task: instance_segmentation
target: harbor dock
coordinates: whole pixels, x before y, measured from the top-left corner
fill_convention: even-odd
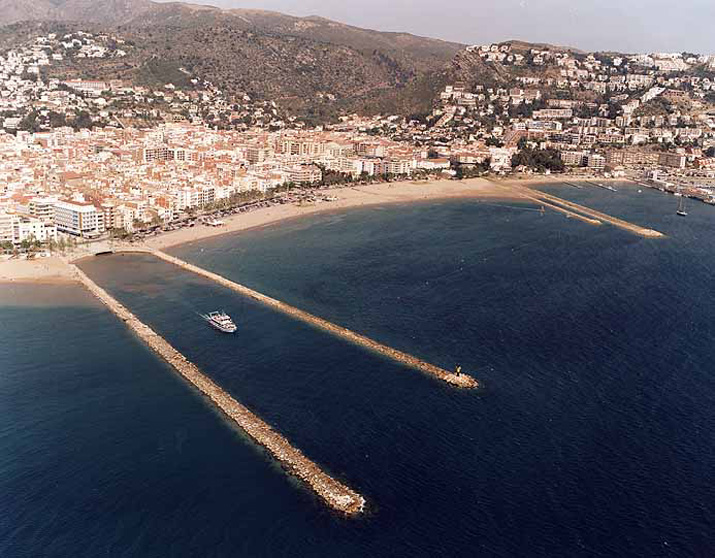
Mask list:
[[[665,235],[656,230],[643,227],[575,203],[567,201],[549,194],[535,190],[530,190],[531,198],[535,197],[542,201],[546,201],[552,204],[573,212],[583,215],[597,221],[604,222],[641,236],[648,238],[663,238]]]
[[[424,361],[418,358],[380,343],[346,328],[335,324],[230,280],[222,276],[187,262],[158,250],[154,250],[149,252],[160,259],[186,270],[211,280],[240,294],[250,298],[291,317],[302,321],[369,350],[387,357],[397,362],[432,376],[453,386],[466,389],[473,389],[479,386],[478,381],[471,376],[463,373],[454,373]]]
[[[361,495],[326,473],[315,463],[309,459],[283,436],[205,375],[199,368],[187,359],[158,334],[142,322],[125,307],[97,284],[75,265],[72,266],[73,273],[80,282],[118,317],[143,341],[207,398],[253,440],[268,451],[287,471],[304,482],[324,503],[337,512],[350,516],[354,516],[363,512],[366,501]]]
[[[538,190],[524,186],[515,186],[524,198],[525,198],[565,214],[570,217],[576,218],[593,225],[599,225],[607,223],[643,237],[650,238],[662,238],[666,235],[658,231],[640,226],[595,210]],[[574,186],[571,182],[566,184]]]
[[[646,238],[664,238],[664,234],[658,231],[640,226],[587,207],[577,204],[528,186],[516,184],[509,184],[510,189],[517,191],[524,198],[565,214],[569,217],[576,218],[593,225],[599,225],[606,223]],[[588,182],[590,184],[615,192],[615,188]],[[562,182],[570,186],[580,188],[577,184],[570,182]],[[497,185],[501,185],[499,181],[493,179],[489,181]]]
[[[592,225],[600,225],[603,223],[597,219],[593,219],[584,215],[577,213],[566,208],[549,202],[542,198],[536,195],[525,194],[525,197],[543,206],[564,214],[571,218],[575,218]]]

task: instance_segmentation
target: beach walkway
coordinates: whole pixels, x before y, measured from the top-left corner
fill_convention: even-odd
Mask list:
[[[308,485],[331,509],[347,515],[356,515],[364,511],[365,499],[355,491],[327,474],[315,463],[309,459],[298,449],[291,445],[289,441],[251,411],[233,398],[228,393],[202,373],[199,368],[188,360],[165,340],[137,318],[125,307],[100,287],[76,266],[72,266],[75,277],[146,343],[153,350],[205,396],[252,439],[266,449],[285,469]]]

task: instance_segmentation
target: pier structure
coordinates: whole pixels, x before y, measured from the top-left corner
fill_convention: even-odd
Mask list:
[[[511,185],[512,189],[518,192],[524,198],[535,202],[565,214],[570,217],[576,218],[593,225],[599,225],[607,223],[646,238],[664,238],[664,234],[656,230],[643,227],[609,215],[605,213],[571,202],[550,194],[525,186]],[[576,187],[573,183],[567,182],[566,184]],[[491,181],[498,185],[499,182]]]
[[[547,193],[529,189],[529,197],[536,198],[542,202],[549,202],[550,204],[587,217],[600,222],[605,222],[630,232],[648,238],[661,238],[666,235],[656,230],[643,227],[575,203],[567,201]]]
[[[427,374],[458,388],[471,389],[479,387],[478,381],[471,376],[460,372],[451,372],[422,360],[418,358],[375,341],[365,336],[316,316],[230,280],[220,275],[189,263],[158,250],[149,251],[160,259],[208,279],[291,317],[297,319],[369,350],[387,357],[397,362]]]
[[[125,307],[100,287],[76,266],[72,266],[76,278],[132,330],[143,341],[207,398],[252,439],[267,450],[288,472],[300,479],[314,491],[331,509],[351,517],[364,511],[365,499],[359,494],[344,484],[329,475],[294,446],[283,436],[205,375],[199,368],[187,359],[159,335],[135,316]]]
[[[530,195],[525,192],[524,197],[553,210],[564,214],[568,217],[580,220],[592,225],[601,225],[602,223],[600,220],[591,218],[581,214],[547,201],[535,195]]]

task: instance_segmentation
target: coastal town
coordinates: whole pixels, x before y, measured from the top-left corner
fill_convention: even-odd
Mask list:
[[[0,405],[5,423],[0,432],[0,558],[95,558],[99,556],[420,558],[711,557],[715,542],[712,506],[715,343],[709,337],[715,301],[709,288],[715,257],[709,241],[715,229],[715,2],[471,0],[348,3],[323,0],[0,0]]]
[[[69,59],[121,60],[133,46],[119,36],[79,32],[38,36],[23,46],[0,54],[0,249],[9,257],[107,239],[133,240],[197,224],[221,227],[226,216],[276,204],[334,203],[329,187],[394,181],[455,180],[483,176],[527,176],[567,173],[571,176],[626,178],[667,191],[715,204],[715,57],[684,54],[604,55],[507,43],[467,47],[460,55],[465,67],[496,68],[506,76],[500,85],[476,78],[447,84],[434,100],[431,113],[413,116],[348,114],[314,127],[284,112],[274,100],[232,99],[208,82],[186,70],[176,80],[154,88],[118,80],[104,81],[75,77],[60,80],[49,71]]]

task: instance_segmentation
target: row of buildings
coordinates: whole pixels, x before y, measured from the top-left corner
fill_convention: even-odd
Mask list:
[[[321,184],[327,172],[335,174],[339,181],[387,175],[408,177],[421,172],[430,173],[450,170],[451,158],[406,143],[353,131],[297,130],[269,132],[259,129],[242,132],[217,130],[185,123],[173,123],[146,130],[109,128],[78,131],[61,127],[51,132],[0,134],[0,211],[24,222],[41,222],[56,227],[56,233],[94,239],[109,230],[122,229],[129,232],[144,225],[169,223],[182,213],[240,199],[245,194],[266,193],[281,186]],[[489,148],[479,145],[464,146],[457,152],[462,161],[472,160],[482,162],[491,156]],[[24,235],[13,235],[13,242],[20,242]]]

